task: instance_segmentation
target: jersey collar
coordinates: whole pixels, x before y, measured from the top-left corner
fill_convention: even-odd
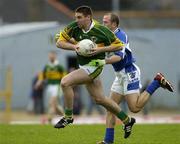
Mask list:
[[[114,30],[114,34],[115,34],[121,29],[117,28]]]
[[[55,60],[54,63],[50,62],[51,61],[48,62],[49,66],[53,66],[51,67],[58,65],[59,63],[59,61],[57,60]]]
[[[83,29],[82,28],[83,33],[87,33],[94,27],[95,23],[92,19],[92,21],[91,24],[88,30],[86,31]]]

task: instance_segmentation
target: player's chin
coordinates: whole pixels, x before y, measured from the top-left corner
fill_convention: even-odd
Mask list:
[[[81,24],[78,24],[79,29],[80,28],[83,28]]]

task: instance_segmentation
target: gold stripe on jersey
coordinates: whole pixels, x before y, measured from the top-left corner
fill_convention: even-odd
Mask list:
[[[62,78],[64,75],[64,73],[60,73],[55,71],[48,71],[50,72],[46,72],[45,75],[46,79],[51,80],[57,80],[62,79]]]
[[[124,45],[123,41],[122,43],[117,37],[114,42],[111,43],[112,46],[116,46],[123,47]]]
[[[104,47],[105,46],[104,43],[99,43],[95,45],[97,45],[97,47]]]
[[[120,39],[115,39],[115,41],[111,43],[111,46],[117,46],[121,47],[124,46],[124,43],[119,40]],[[98,46],[96,47],[99,47],[100,48],[105,46],[104,43],[100,43],[96,45]]]
[[[72,38],[68,41],[73,44],[77,44],[78,42],[73,38]]]
[[[60,36],[58,40],[65,41],[69,41],[71,38],[63,31],[64,32],[60,32]]]

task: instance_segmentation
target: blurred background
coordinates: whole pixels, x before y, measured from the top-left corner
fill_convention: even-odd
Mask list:
[[[33,90],[32,85],[33,78],[40,72],[48,61],[48,51],[55,50],[58,55],[58,59],[61,65],[68,71],[72,68],[77,68],[76,55],[72,52],[63,51],[56,48],[54,38],[55,34],[64,28],[64,26],[73,20],[74,10],[81,5],[89,5],[93,10],[94,14],[94,18],[101,22],[104,14],[108,12],[116,12],[120,18],[120,26],[128,34],[130,42],[130,46],[136,58],[137,64],[141,70],[142,85],[145,85],[147,81],[152,79],[157,72],[161,72],[173,83],[175,90],[174,94],[160,89],[153,95],[150,101],[143,111],[136,116],[159,116],[164,115],[173,119],[174,115],[180,122],[180,68],[179,64],[180,52],[180,1],[178,0],[97,0],[23,0],[0,0],[0,122],[8,123],[14,121],[33,120],[43,122],[46,118],[47,98],[45,94],[42,96],[43,110],[39,111],[35,106],[36,99],[32,95]],[[93,102],[89,98],[88,94],[84,87],[80,86],[77,90],[77,97],[75,97],[76,110],[75,114],[84,116],[89,115],[100,115],[104,116],[105,112],[103,108],[95,106]],[[114,79],[114,74],[111,66],[106,66],[101,77],[103,82],[104,92],[107,96],[109,95],[110,87]],[[61,103],[63,106],[63,98],[61,98]]]

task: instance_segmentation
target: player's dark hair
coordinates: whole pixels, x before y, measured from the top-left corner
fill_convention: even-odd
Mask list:
[[[76,9],[75,12],[81,13],[85,16],[86,16],[90,15],[92,18],[92,9],[88,6],[84,6],[86,5],[82,6],[81,6]]]
[[[111,23],[116,23],[117,26],[119,26],[119,19],[118,15],[113,13],[109,13],[110,17]]]

